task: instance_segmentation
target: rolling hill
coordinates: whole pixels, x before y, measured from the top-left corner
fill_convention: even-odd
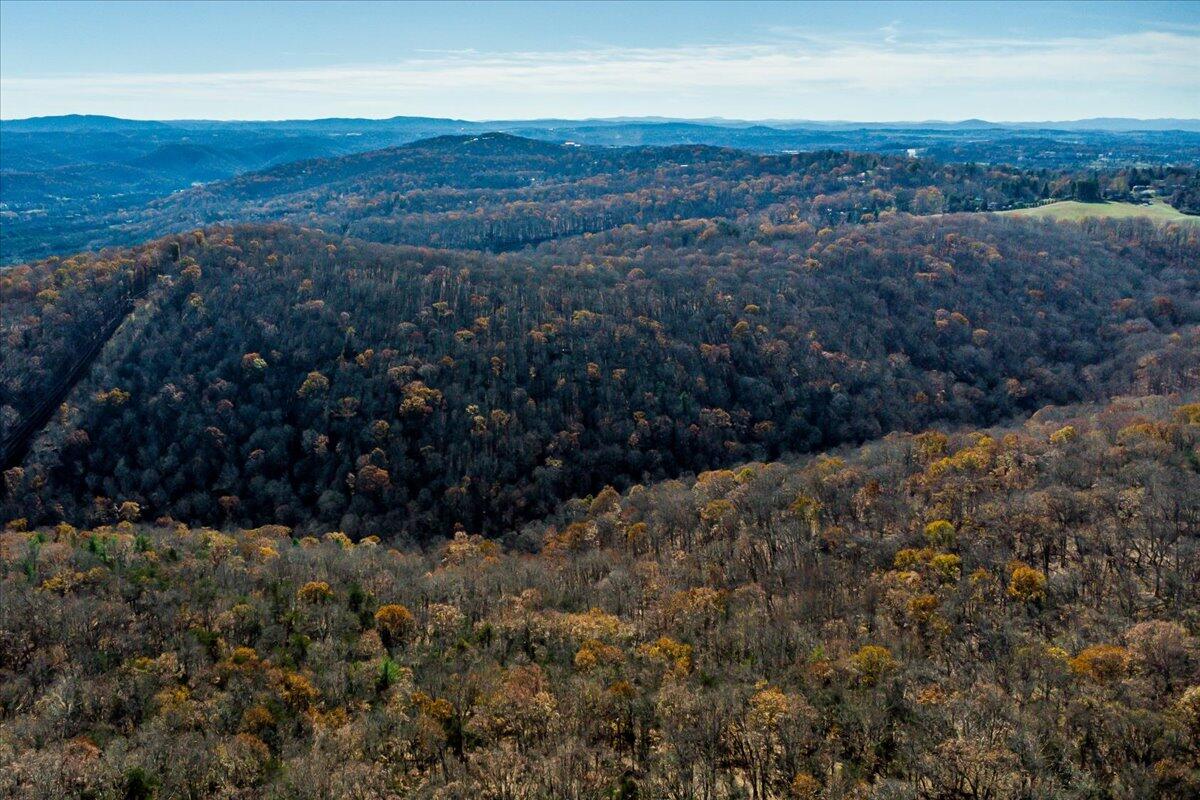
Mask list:
[[[1200,322],[1196,240],[1182,232],[1129,223],[1070,228],[966,215],[817,230],[806,223],[746,225],[702,219],[614,229],[606,234],[562,239],[511,256],[377,245],[279,226],[213,229],[91,258],[47,262],[4,275],[10,352],[3,366],[5,415],[14,427],[62,372],[104,315],[143,285],[146,294],[98,357],[10,485],[6,513],[38,520],[63,516],[79,524],[129,499],[152,513],[205,524],[278,522],[305,527],[337,526],[356,537],[378,530],[423,541],[444,535],[457,523],[488,532],[545,514],[568,497],[618,485],[862,440],[939,421],[987,425],[1014,414],[1130,389],[1169,391],[1195,381],[1196,327]]]
[[[1086,203],[1075,201],[1059,201],[1032,208],[997,212],[1006,215],[1035,218],[1075,221],[1093,218],[1122,219],[1142,218],[1161,223],[1174,223],[1200,225],[1200,216],[1187,215],[1160,200],[1147,204],[1121,203],[1120,202]]]

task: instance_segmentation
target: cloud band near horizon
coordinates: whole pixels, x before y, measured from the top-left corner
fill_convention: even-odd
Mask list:
[[[400,114],[482,119],[549,117],[659,116],[873,120],[983,117],[1016,121],[1102,116],[1167,117],[1200,116],[1200,34],[1182,30],[1036,40],[943,38],[921,44],[899,43],[891,35],[875,40],[813,38],[791,30],[770,43],[658,48],[604,48],[543,52],[435,52],[393,62],[300,69],[186,73],[63,74],[32,77],[0,77],[0,116],[6,119],[60,113],[98,113],[139,118],[281,119],[338,116],[386,117]]]

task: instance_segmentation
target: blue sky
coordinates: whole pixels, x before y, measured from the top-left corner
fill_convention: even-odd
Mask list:
[[[272,119],[353,116],[425,115],[475,119],[657,115],[694,118],[902,120],[984,118],[994,120],[1070,119],[1095,116],[1200,117],[1200,2],[1058,3],[360,3],[27,2],[0,1],[0,118],[67,113],[95,113],[140,118]]]

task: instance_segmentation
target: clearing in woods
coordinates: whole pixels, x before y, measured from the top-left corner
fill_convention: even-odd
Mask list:
[[[1147,205],[1119,202],[1086,203],[1077,201],[1060,201],[1032,208],[1014,209],[998,212],[1002,215],[1036,217],[1057,220],[1077,221],[1086,218],[1102,217],[1118,219],[1145,217],[1158,222],[1180,222],[1200,225],[1200,216],[1185,215],[1159,198]]]

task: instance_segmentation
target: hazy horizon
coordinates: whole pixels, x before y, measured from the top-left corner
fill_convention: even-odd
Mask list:
[[[1200,3],[737,4],[657,3],[452,4],[32,3],[9,0],[0,5],[0,117],[5,120],[75,113],[158,120],[276,120],[418,116],[476,121],[640,117],[837,122],[995,120],[1017,123],[1101,118],[1200,118]]]
[[[419,114],[400,114],[372,117],[321,116],[265,118],[242,117],[232,118],[206,117],[133,117],[108,114],[64,112],[65,113],[15,117],[0,116],[1,122],[19,122],[33,120],[78,117],[92,117],[134,122],[189,123],[261,123],[316,122],[341,119],[369,122],[385,122],[398,119],[435,119],[475,124],[524,122],[535,123],[557,121],[582,123],[595,122],[647,122],[746,125],[857,125],[959,125],[972,122],[998,126],[1029,126],[1041,124],[1073,124],[1101,120],[1137,122],[1161,122],[1174,121],[1200,124],[1200,117],[1133,117],[1108,115],[1087,117],[1028,120],[1013,120],[980,118],[906,119],[740,118],[719,116],[695,117],[671,117],[655,115],[631,116],[550,117],[504,118],[441,117]]]

